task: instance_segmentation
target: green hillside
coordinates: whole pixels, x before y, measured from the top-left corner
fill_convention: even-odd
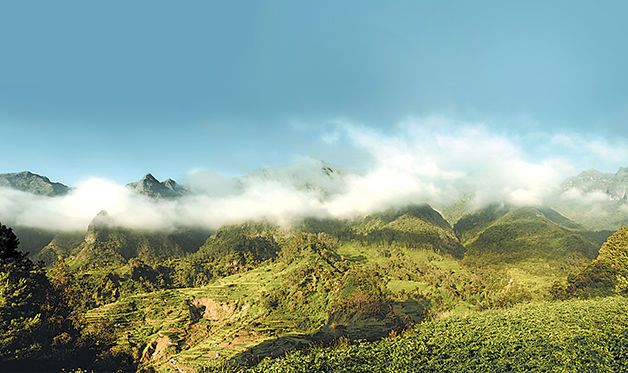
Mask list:
[[[464,317],[453,317],[421,324],[399,337],[388,338],[379,342],[348,345],[340,344],[333,348],[316,349],[306,352],[297,352],[276,360],[266,360],[249,371],[257,372],[414,372],[418,370],[430,372],[460,371],[471,372],[536,371],[592,371],[619,372],[628,369],[627,353],[628,325],[625,318],[628,313],[628,300],[622,296],[583,301],[579,300],[551,303],[528,304],[505,310],[477,313]]]
[[[556,296],[560,298],[575,296],[581,297],[604,296],[617,293],[626,295],[628,292],[628,227],[623,227],[609,237],[599,250],[599,254],[595,260],[588,265],[581,271],[570,275],[567,279],[566,284],[557,284],[553,290]]]
[[[266,356],[277,356],[295,348],[302,348],[315,343],[328,343],[340,337],[374,340],[385,336],[393,330],[400,330],[427,317],[447,310],[472,308],[483,299],[482,293],[461,295],[462,289],[440,286],[443,282],[453,284],[458,278],[470,285],[475,279],[454,260],[428,250],[397,247],[390,247],[384,253],[374,246],[366,246],[359,243],[339,243],[328,234],[286,233],[278,239],[281,249],[274,257],[270,257],[249,269],[244,268],[232,275],[223,278],[217,273],[206,286],[153,292],[122,297],[117,301],[87,312],[88,320],[114,322],[119,326],[116,333],[121,344],[135,350],[144,365],[166,369],[174,358],[179,367],[198,369],[203,366],[218,366],[225,363],[248,364]],[[192,258],[221,244],[205,244]],[[154,345],[158,352],[152,351],[148,356],[144,349]],[[164,350],[155,346],[165,344],[171,347]],[[221,240],[219,235],[207,241]],[[434,299],[433,303],[422,292]]]
[[[103,211],[90,224],[84,238],[80,244],[73,249],[64,251],[71,251],[71,255],[68,259],[71,266],[91,268],[115,265],[125,265],[129,259],[136,258],[149,262],[182,256],[187,253],[196,251],[209,234],[201,230],[178,230],[167,232],[132,230],[114,225],[107,213]]]
[[[455,229],[467,249],[464,260],[466,265],[478,271],[492,272],[497,276],[508,279],[510,286],[526,289],[534,299],[543,299],[547,297],[552,284],[556,281],[579,269],[584,268],[597,254],[600,238],[605,238],[605,232],[590,232],[551,209],[527,207],[517,208],[510,206],[494,205],[464,217],[455,225]]]
[[[177,281],[191,281],[193,288],[162,290],[140,294],[129,292],[122,284],[115,301],[89,311],[86,316],[90,322],[104,321],[118,325],[116,332],[119,344],[133,351],[144,367],[154,367],[161,370],[175,367],[195,371],[207,366],[247,366],[267,356],[278,356],[291,350],[332,343],[340,338],[351,340],[375,340],[429,318],[466,314],[475,310],[505,307],[527,299],[524,292],[495,277],[478,275],[462,265],[456,257],[433,250],[429,240],[421,249],[422,240],[407,246],[404,240],[393,240],[382,245],[359,239],[341,239],[326,233],[312,233],[281,229],[267,224],[246,224],[223,228],[210,237],[197,252],[172,262],[175,278],[183,268],[182,275],[193,277]],[[381,227],[406,221],[416,215],[416,210],[369,218],[346,226],[356,229],[367,226],[374,231]],[[414,228],[422,233],[428,226],[435,231],[454,232],[438,215],[432,215],[437,226],[427,223],[423,215]]]
[[[421,249],[426,249],[460,258],[464,255],[464,248],[459,241],[451,225],[435,210],[427,204],[422,204],[393,209],[348,220],[326,219],[307,219],[294,227],[294,230],[316,233],[324,232],[336,237],[341,241],[386,246],[396,245]]]
[[[494,205],[461,218],[454,228],[429,205],[416,205],[347,220],[307,219],[284,228],[267,222],[251,222],[222,227],[213,233],[182,230],[170,232],[138,231],[117,227],[105,212],[96,217],[85,234],[70,233],[56,234],[36,257],[47,261],[50,281],[67,301],[66,315],[76,330],[105,350],[108,364],[125,358],[127,370],[200,372],[208,370],[229,371],[248,369],[266,358],[281,358],[251,369],[289,371],[303,362],[326,371],[373,371],[368,362],[392,359],[389,365],[377,365],[378,369],[411,370],[410,357],[433,370],[504,370],[508,363],[514,369],[542,369],[550,364],[567,369],[590,363],[573,357],[590,350],[613,368],[615,361],[595,344],[602,336],[591,331],[587,323],[606,322],[613,328],[618,320],[602,315],[597,319],[585,313],[585,306],[607,312],[623,311],[627,304],[619,297],[587,303],[541,303],[537,301],[569,297],[564,290],[577,273],[588,267],[613,269],[613,289],[597,295],[623,293],[625,230],[607,240],[596,259],[598,242],[606,237],[605,232],[589,232],[552,210]],[[550,323],[557,333],[549,335],[528,325]],[[581,340],[565,338],[567,331],[585,331]],[[97,344],[104,329],[107,340]],[[528,357],[530,365],[525,365],[521,354]],[[488,333],[476,341],[472,335]],[[376,341],[400,335],[371,344],[359,341]],[[543,314],[550,315],[548,320],[538,319]],[[292,355],[295,350],[311,351]],[[319,348],[340,345],[334,349]]]

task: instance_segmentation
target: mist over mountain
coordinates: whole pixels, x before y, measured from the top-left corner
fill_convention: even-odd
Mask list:
[[[605,173],[594,169],[585,171],[564,181],[561,185],[561,190],[559,194],[549,200],[550,204],[563,213],[578,222],[589,227],[597,229],[616,229],[628,224],[628,168],[622,167],[615,173]]]
[[[628,167],[622,167],[615,173],[606,173],[593,169],[585,171],[573,177],[568,178],[561,186],[564,192],[574,189],[578,189],[583,192],[587,193],[596,192],[601,192],[607,195],[609,200],[616,201],[621,200],[628,201]]]
[[[53,231],[62,230],[74,231],[85,229],[99,211],[109,211],[110,224],[135,229],[174,229],[178,227],[200,227],[213,228],[250,220],[268,220],[283,224],[292,224],[309,217],[322,218],[349,218],[412,204],[430,201],[447,216],[457,216],[452,223],[462,216],[494,203],[508,203],[514,206],[546,206],[555,208],[562,213],[587,227],[597,229],[613,229],[626,223],[628,214],[626,168],[614,174],[590,170],[565,180],[538,202],[525,203],[500,198],[486,199],[486,191],[478,190],[464,194],[456,190],[450,190],[453,195],[442,198],[432,198],[419,186],[405,196],[382,190],[371,199],[373,184],[390,182],[391,180],[372,180],[373,175],[348,172],[321,161],[309,159],[287,166],[259,169],[241,177],[225,178],[206,172],[195,172],[186,179],[190,184],[182,185],[169,178],[161,183],[149,173],[138,181],[122,186],[100,179],[92,179],[72,189],[60,183],[53,183],[46,177],[25,172],[5,175],[26,175],[33,183],[15,183],[16,187],[1,188],[0,201],[4,220],[22,227],[30,227]],[[101,197],[93,200],[93,194]]]
[[[411,120],[400,124],[394,133],[384,133],[356,124],[340,123],[335,128],[334,136],[325,137],[330,144],[359,150],[371,161],[369,166],[354,169],[307,157],[278,166],[260,168],[242,175],[228,176],[207,170],[194,170],[185,175],[181,184],[171,179],[159,181],[150,172],[138,181],[123,185],[102,178],[90,177],[70,188],[33,173],[6,174],[1,177],[4,186],[0,187],[0,219],[16,226],[65,231],[84,230],[98,212],[106,210],[117,225],[132,229],[172,231],[182,227],[216,229],[224,225],[253,220],[267,220],[287,227],[306,218],[348,219],[409,205],[427,203],[443,213],[453,224],[463,215],[495,203],[504,203],[516,206],[550,207],[588,227],[598,229],[614,229],[625,223],[628,212],[626,167],[613,174],[589,171],[576,176],[576,164],[582,153],[569,147],[578,137],[560,136],[555,149],[565,143],[564,153],[553,149],[549,154],[505,135],[493,132],[480,125],[453,126],[448,120],[429,118],[420,121]],[[622,155],[623,146],[606,142],[605,147]],[[603,165],[606,152],[597,152],[595,158]]]

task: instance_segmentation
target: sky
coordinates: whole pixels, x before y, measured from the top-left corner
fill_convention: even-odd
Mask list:
[[[65,1],[4,1],[0,3],[0,127],[2,138],[0,172],[30,170],[74,186],[95,175],[120,183],[136,180],[149,171],[159,178],[184,179],[192,171],[209,170],[226,175],[239,175],[261,167],[276,166],[312,156],[349,169],[368,169],[381,160],[363,141],[368,138],[395,139],[452,134],[479,133],[478,147],[500,138],[515,149],[519,160],[537,165],[560,164],[561,174],[593,167],[609,172],[628,165],[628,22],[626,1],[406,1],[386,2],[362,1],[185,1],[124,1],[93,2]],[[474,143],[452,141],[473,154]],[[425,138],[403,146],[428,146]],[[483,154],[486,159],[499,154]]]

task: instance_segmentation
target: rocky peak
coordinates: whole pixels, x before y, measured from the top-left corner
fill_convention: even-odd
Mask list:
[[[8,187],[25,192],[41,195],[50,196],[60,196],[66,194],[70,191],[69,187],[63,184],[57,182],[53,182],[47,177],[36,174],[29,171],[21,171],[23,172],[0,174],[0,186]]]
[[[168,178],[170,179],[166,179],[162,184],[167,188],[175,192],[181,192],[183,189],[183,187],[177,183],[177,182],[172,179]]]
[[[163,182],[161,182],[150,173],[148,173],[140,180],[136,182],[128,184],[126,186],[141,194],[145,195],[152,198],[161,199],[169,199],[178,197],[185,193],[185,189],[179,185],[172,179],[168,179]]]
[[[143,177],[141,181],[147,183],[159,183],[159,182],[150,172]]]

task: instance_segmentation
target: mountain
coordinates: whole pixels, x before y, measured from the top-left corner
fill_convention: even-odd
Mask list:
[[[595,170],[588,170],[566,180],[562,183],[560,193],[550,199],[548,205],[577,222],[593,229],[615,229],[628,224],[628,168],[624,167],[619,169],[616,173],[605,173]]]
[[[462,258],[465,250],[459,241],[451,225],[435,210],[427,204],[419,204],[398,208],[394,208],[360,217],[345,220],[337,219],[322,219],[308,218],[295,226],[293,230],[314,233],[328,233],[343,242],[359,242],[363,244],[390,246],[394,245],[418,249],[425,249],[449,255],[458,258]]]
[[[455,229],[467,249],[467,256],[471,258],[482,257],[484,264],[489,264],[491,259],[500,262],[514,262],[531,258],[541,258],[549,260],[559,260],[574,256],[585,259],[593,259],[597,254],[598,243],[593,241],[590,234],[582,227],[552,209],[532,207],[516,207],[505,205],[492,205],[475,213],[465,216],[455,225]]]
[[[594,169],[585,171],[576,176],[567,179],[562,185],[562,189],[566,191],[573,188],[576,188],[584,192],[592,192],[597,191],[602,192],[607,195],[610,200],[619,200],[628,201],[628,167],[622,167],[615,174],[609,173],[604,173]]]
[[[132,230],[116,226],[106,211],[102,211],[93,219],[88,228],[81,243],[71,251],[70,262],[78,266],[95,267],[107,265],[118,265],[127,263],[129,259],[138,258],[147,262],[152,262],[180,256],[197,250],[206,239],[209,233],[203,230],[185,229],[169,232],[146,231],[140,230]]]
[[[19,238],[20,241],[19,250],[33,257],[37,256],[40,251],[53,239],[56,233],[48,230],[29,227],[15,226],[14,231]]]
[[[349,173],[337,167],[320,160],[314,159],[306,159],[286,166],[258,169],[240,178],[239,181],[243,187],[261,182],[277,182],[283,185],[292,187],[299,190],[317,193],[321,198],[325,198],[335,194],[341,193],[346,188],[346,179]]]
[[[186,189],[171,179],[168,179],[162,182],[158,181],[151,173],[145,175],[142,179],[136,182],[127,184],[128,187],[139,193],[152,198],[159,199],[170,199],[179,197],[186,193]]]
[[[46,265],[53,265],[57,259],[61,258],[61,259],[69,257],[82,242],[86,232],[69,232],[61,232],[55,233],[51,240],[45,243],[43,247],[40,246],[40,250],[32,255],[33,260],[37,261],[41,261]]]
[[[606,238],[604,232],[592,233],[552,209],[533,207],[517,207],[505,205],[492,205],[462,218],[454,227],[466,249],[464,264],[479,271],[493,271],[509,281],[508,287],[528,289],[529,297],[541,299],[548,297],[551,285],[573,271],[581,269],[595,257],[602,240]]]
[[[458,240],[452,227],[437,211],[427,204],[414,205],[373,214],[353,220],[349,225],[353,234],[352,239],[377,244],[391,245],[395,244],[415,248],[427,249],[450,255],[457,258],[463,258],[465,249]]]
[[[628,226],[622,228],[610,236],[602,246],[599,251],[597,258],[581,271],[568,277],[567,284],[562,288],[555,289],[557,297],[569,297],[574,296],[586,298],[586,297],[611,295],[614,293],[628,295]]]
[[[46,177],[32,173],[28,171],[23,171],[25,172],[0,174],[0,186],[7,187],[34,194],[54,197],[55,196],[61,196],[67,194],[71,189],[67,186],[57,182],[52,182]]]

